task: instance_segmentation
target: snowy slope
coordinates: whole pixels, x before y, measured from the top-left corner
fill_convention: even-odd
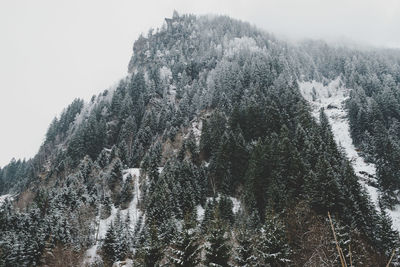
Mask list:
[[[138,204],[141,196],[140,186],[139,185],[140,169],[136,168],[131,168],[123,171],[123,178],[125,182],[127,176],[130,175],[133,177],[134,185],[133,198],[127,209],[120,211],[121,215],[121,219],[124,220],[129,213],[131,231],[133,231],[139,219],[143,214],[138,208]],[[100,220],[100,216],[97,216],[96,221],[98,221],[98,231],[96,244],[94,245],[86,251],[86,258],[83,264],[89,264],[101,259],[99,255],[97,250],[101,246],[100,242],[104,239],[108,228],[115,219],[118,209],[112,206],[111,214],[107,219]]]
[[[376,168],[374,164],[368,163],[358,154],[357,150],[353,144],[350,134],[350,129],[349,122],[347,118],[347,112],[344,105],[349,96],[350,89],[343,87],[340,78],[337,78],[325,86],[321,83],[315,81],[307,82],[299,82],[300,91],[303,96],[310,104],[312,108],[312,114],[318,120],[320,108],[324,108],[326,114],[329,120],[335,140],[342,148],[351,162],[356,173],[359,178],[359,182],[363,185],[370,196],[372,201],[378,210],[378,202],[379,192],[377,188],[370,185],[369,182],[376,182]],[[387,210],[393,221],[394,228],[400,231],[400,205],[393,210]]]

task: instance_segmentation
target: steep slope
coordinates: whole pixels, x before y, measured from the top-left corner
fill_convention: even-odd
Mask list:
[[[335,139],[339,146],[343,148],[346,155],[351,162],[360,182],[368,192],[371,200],[379,210],[379,199],[378,183],[376,177],[376,166],[372,163],[367,163],[359,154],[353,143],[350,132],[350,128],[346,106],[346,102],[349,98],[351,89],[345,88],[339,77],[325,86],[321,83],[314,81],[300,83],[300,90],[305,99],[310,102],[312,109],[313,116],[317,119],[322,108],[329,119]],[[390,216],[393,222],[393,225],[397,231],[400,231],[400,206],[396,206],[394,210],[386,209],[386,211]]]
[[[129,231],[135,231],[134,227],[138,224],[138,222],[143,215],[141,210],[138,207],[139,202],[141,195],[139,184],[140,174],[140,169],[135,168],[131,168],[123,171],[124,175],[124,180],[126,180],[127,176],[131,176],[134,180],[134,185],[132,194],[135,195],[129,204],[128,208],[120,211],[120,215],[122,220],[128,222]],[[96,241],[94,245],[87,250],[83,263],[88,265],[93,264],[97,262],[101,262],[101,258],[99,255],[100,241],[104,240],[106,233],[110,226],[110,224],[114,222],[118,211],[114,206],[112,206],[110,216],[104,219],[100,219],[100,215],[95,219],[97,223]]]
[[[188,266],[199,264],[278,266],[294,265],[331,266],[339,263],[326,218],[328,211],[332,214],[344,254],[348,255],[347,244],[351,242],[355,265],[379,266],[387,263],[393,249],[398,246],[398,233],[391,229],[391,222],[384,209],[376,209],[363,188],[373,190],[369,183],[380,183],[379,172],[372,179],[367,175],[360,180],[361,170],[374,176],[373,166],[362,161],[352,144],[342,102],[345,98],[339,79],[327,87],[311,80],[326,82],[340,75],[342,62],[330,53],[332,48],[317,42],[299,45],[290,45],[246,23],[220,16],[199,17],[174,13],[161,28],[141,37],[135,42],[127,76],[116,86],[94,97],[87,103],[76,99],[50,126],[38,155],[28,162],[14,161],[0,171],[1,193],[16,194],[13,202],[5,201],[0,208],[0,266],[56,266],[61,262],[65,265],[111,265],[125,261],[135,266],[184,263]],[[337,108],[330,107],[315,120],[315,109],[329,104],[332,99]],[[338,56],[349,58],[362,52],[343,49]],[[342,152],[335,140],[342,141],[346,154]],[[332,87],[334,99],[325,90]],[[352,167],[353,156],[357,164]]]

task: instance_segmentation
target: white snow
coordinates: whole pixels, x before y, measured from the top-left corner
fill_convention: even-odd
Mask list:
[[[238,199],[233,197],[229,197],[232,202],[233,206],[232,207],[232,212],[235,214],[237,214],[241,208],[241,203]],[[205,210],[200,204],[196,206],[197,217],[197,221],[202,221],[204,218]],[[208,202],[213,200],[215,198],[211,197],[208,197],[206,201],[208,204]],[[220,195],[218,195],[215,199],[218,203],[220,200]]]
[[[118,261],[113,264],[112,267],[133,267],[134,262],[132,261],[134,260],[128,259],[124,261]]]
[[[163,66],[159,71],[161,81],[162,80],[166,80],[164,81],[169,82],[172,78],[172,73],[170,68],[165,66]]]
[[[400,205],[398,205],[392,210],[387,209],[386,211],[389,215],[391,217],[394,229],[395,229],[400,232]]]
[[[350,132],[349,122],[347,118],[347,112],[345,109],[345,102],[349,97],[350,89],[343,87],[340,78],[333,80],[326,86],[319,82],[314,81],[308,82],[299,82],[300,91],[305,99],[309,102],[312,108],[312,114],[318,121],[320,108],[323,108],[329,120],[335,140],[343,149],[353,166],[355,172],[360,179],[359,180],[360,184],[364,186],[376,208],[379,209],[378,204],[379,192],[377,188],[368,184],[368,182],[376,182],[376,168],[374,164],[368,163],[358,154],[357,150],[353,144]],[[393,210],[387,210],[393,221],[393,227],[399,231],[400,231],[400,206],[398,206]]]
[[[141,176],[140,175],[140,168],[131,168],[129,169],[123,170],[123,182],[125,182],[127,177],[129,176],[127,175],[131,175],[132,177],[132,178]]]
[[[348,99],[350,90],[341,86],[341,82],[338,77],[326,86],[320,83],[314,81],[301,83],[300,89],[305,99],[309,101],[313,109],[313,114],[318,120],[320,108],[325,108],[325,113],[329,119],[336,142],[342,147],[343,147],[348,157],[352,162],[357,175],[361,175],[360,172],[365,172],[375,177],[376,171],[374,164],[367,163],[359,156],[357,151],[353,144],[350,132],[349,123],[347,117],[347,112],[344,107],[344,102]]]
[[[197,221],[203,221],[205,212],[205,210],[199,203],[199,206],[198,204],[196,208],[197,214]]]
[[[141,193],[139,183],[140,173],[140,169],[136,168],[129,169],[123,170],[123,176],[125,180],[128,175],[131,175],[133,179],[134,185],[133,198],[129,205],[127,209],[120,210],[121,218],[123,221],[129,213],[131,231],[133,231],[142,213],[138,208],[138,204],[141,197]],[[101,247],[101,242],[105,237],[107,230],[110,225],[115,219],[118,209],[112,206],[111,214],[107,219],[99,220],[99,216],[97,216],[96,220],[99,221],[97,242],[90,248],[86,252],[86,257],[84,261],[84,264],[92,263],[101,257],[97,254],[97,249]],[[119,266],[131,266],[129,265],[116,265]]]
[[[241,204],[239,200],[238,199],[233,197],[229,197],[231,200],[233,204],[232,211],[235,215],[238,211],[239,213],[240,207],[241,209]]]
[[[130,169],[126,171],[131,174],[134,180],[134,186],[133,199],[127,209],[121,211],[121,214],[125,219],[129,211],[130,220],[130,224],[131,230],[134,230],[135,225],[136,225],[139,218],[142,214],[142,213],[138,208],[138,204],[141,197],[141,193],[139,183],[140,173],[140,169],[134,168]]]
[[[117,209],[112,204],[111,214],[108,218],[100,220],[100,222],[98,228],[98,240],[103,240],[105,237],[107,230],[112,222],[115,220],[115,217],[117,213]]]
[[[231,39],[227,45],[226,43],[226,47],[224,55],[225,56],[229,58],[233,57],[235,55],[241,53],[239,52],[247,51],[251,53],[261,52],[262,50],[257,44],[255,40],[253,38],[247,37],[244,37],[240,38],[234,38],[232,41]]]
[[[174,84],[170,84],[168,88],[168,94],[167,96],[169,103],[176,104],[174,105],[178,104],[176,102],[176,93],[177,95],[176,86]]]
[[[1,195],[0,198],[0,208],[6,200],[7,199],[9,198],[12,199],[13,195],[9,194],[4,194],[6,195]]]
[[[164,168],[165,167],[157,167],[159,173],[163,173],[162,172]]]
[[[95,263],[93,262],[100,261],[101,259],[101,258],[97,253],[98,244],[96,243],[95,245],[90,248],[86,251],[85,259],[83,263],[83,266],[85,266],[85,264],[90,265],[90,263]]]
[[[192,120],[188,131],[186,135],[184,137],[186,140],[188,137],[192,131],[195,138],[196,144],[198,147],[200,144],[201,134],[203,122],[200,118],[196,118]]]
[[[73,125],[76,128],[89,117],[93,109],[96,107],[103,101],[110,103],[114,94],[114,93],[120,82],[121,81],[125,80],[126,82],[131,76],[132,75],[128,75],[117,82],[116,82],[106,90],[109,92],[104,97],[102,93],[95,97],[94,101],[88,101],[90,102],[85,101],[82,109],[81,112],[76,115]]]

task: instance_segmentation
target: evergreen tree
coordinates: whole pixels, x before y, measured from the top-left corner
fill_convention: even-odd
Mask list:
[[[195,225],[194,221],[190,217],[190,215],[186,215],[185,219],[181,230],[177,232],[173,240],[171,245],[169,259],[170,263],[174,266],[182,266],[186,267],[197,266],[200,261],[200,249],[197,230],[195,229]]]
[[[207,244],[205,249],[206,253],[206,258],[205,263],[209,266],[215,266],[224,267],[229,266],[228,262],[230,258],[230,247],[228,243],[229,239],[227,236],[227,234],[225,226],[216,213],[216,218],[212,221],[212,225],[206,238]]]
[[[154,226],[150,226],[148,230],[147,230],[145,242],[142,249],[143,259],[143,265],[146,267],[151,267],[158,266],[160,261],[163,254],[163,247],[159,239],[159,234],[155,226],[153,225]]]
[[[111,196],[115,203],[118,197],[119,193],[119,192],[122,186],[123,181],[123,177],[122,173],[123,167],[121,160],[118,158],[114,161],[113,166],[109,174],[108,179],[108,185],[111,190]]]
[[[107,218],[111,215],[112,203],[110,195],[108,193],[106,194],[105,195],[102,204],[101,214],[100,218],[102,219],[106,219]]]
[[[391,218],[390,218],[382,205],[380,205],[379,224],[378,232],[376,233],[379,238],[381,242],[382,248],[386,255],[390,256],[393,250],[399,247],[399,234],[397,231],[393,230],[391,226],[392,224]]]
[[[327,154],[325,153],[324,157],[319,158],[316,167],[316,173],[310,172],[306,180],[307,194],[310,200],[310,204],[315,210],[321,214],[324,214],[328,211],[334,212],[338,209],[339,199],[341,199],[341,193],[339,190],[339,186],[336,174],[334,172],[328,161],[326,160]]]
[[[103,149],[98,156],[96,161],[100,168],[105,168],[110,162],[109,152],[105,149]]]
[[[264,225],[261,228],[258,235],[256,249],[258,256],[259,265],[269,266],[267,265],[276,266],[286,266],[290,261],[289,257],[291,253],[291,251],[286,239],[284,227],[277,217],[271,214],[267,213]]]
[[[251,230],[247,229],[247,226],[242,226],[242,228],[238,230],[237,234],[236,239],[238,245],[235,249],[236,254],[235,259],[236,264],[237,264],[244,267],[256,266],[258,260],[255,249],[254,239],[252,235]]]
[[[86,103],[78,98],[52,121],[37,155],[29,160],[14,160],[0,169],[0,197],[10,199],[0,203],[0,266],[56,266],[55,259],[65,265],[76,265],[62,259],[79,255],[96,241],[92,221],[109,218],[114,204],[124,210],[132,202],[133,184],[129,176],[123,183],[123,168],[142,166],[138,195],[139,201],[134,235],[130,233],[130,219],[118,213],[104,240],[103,253],[106,264],[131,257],[132,246],[135,246],[135,264],[152,266],[166,263],[163,246],[171,246],[171,259],[177,264],[200,258],[194,256],[199,241],[194,226],[180,228],[180,221],[200,205],[206,207],[200,230],[207,236],[206,258],[209,264],[227,265],[235,246],[235,260],[238,265],[280,266],[294,264],[307,265],[303,259],[323,251],[330,262],[337,263],[330,235],[326,234],[325,218],[327,210],[335,215],[338,240],[346,256],[349,241],[354,249],[354,262],[360,266],[384,266],[392,249],[398,247],[398,233],[393,230],[388,210],[399,203],[400,181],[400,54],[393,50],[362,51],[310,41],[295,45],[284,42],[245,23],[225,17],[199,17],[174,13],[164,26],[135,41],[128,75],[112,91],[106,90]],[[313,119],[306,93],[314,103],[321,96],[338,98],[336,90],[350,94],[344,102],[353,142],[361,156],[376,166],[376,175],[353,172],[352,163],[338,147],[333,137],[331,123],[340,118],[340,126],[348,122],[342,118],[327,117],[340,108],[330,104],[326,113],[321,109],[319,119]],[[233,214],[230,196],[242,196],[242,215],[251,218],[246,230],[233,228],[239,216]],[[381,198],[380,212],[371,201],[360,179],[366,183],[367,188],[376,187]],[[264,221],[266,208],[285,214],[280,221],[270,214]],[[288,251],[286,234],[294,251]],[[290,216],[300,211],[304,218]],[[303,87],[308,80],[313,88]],[[196,143],[201,128],[199,149]],[[229,234],[236,242],[229,242]],[[318,83],[324,87],[320,93]]]
[[[132,176],[129,174],[128,174],[124,183],[122,187],[121,192],[118,199],[117,204],[117,205],[121,205],[121,209],[123,209],[127,208],[133,197],[133,189],[134,189]]]
[[[110,265],[118,259],[118,243],[117,236],[112,222],[106,232],[106,233],[103,245],[102,246],[103,256],[106,262]]]
[[[245,183],[245,195],[244,197],[246,205],[251,211],[256,209],[258,214],[263,217],[264,212],[267,201],[267,197],[266,192],[271,180],[272,161],[268,158],[270,155],[270,145],[264,145],[262,141],[258,140],[254,147],[249,159],[248,168],[246,172]]]
[[[224,195],[223,195],[219,197],[218,208],[219,214],[221,219],[228,223],[233,223],[234,219],[234,215],[232,209],[233,209],[233,205],[232,200]]]

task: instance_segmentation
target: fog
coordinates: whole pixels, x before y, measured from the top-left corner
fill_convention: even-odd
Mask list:
[[[284,38],[296,40],[304,38],[323,39],[331,41],[343,41],[365,45],[400,48],[400,0],[341,0],[329,1],[313,0],[231,1],[171,1],[130,1],[126,0],[110,1],[94,0],[76,1],[34,0],[0,0],[0,123],[0,166],[4,166],[12,158],[30,158],[37,152],[50,122],[57,115],[76,97],[87,99],[112,85],[125,75],[132,50],[132,44],[139,34],[161,26],[165,17],[171,17],[174,9],[181,13],[206,14],[223,14],[246,21]]]

